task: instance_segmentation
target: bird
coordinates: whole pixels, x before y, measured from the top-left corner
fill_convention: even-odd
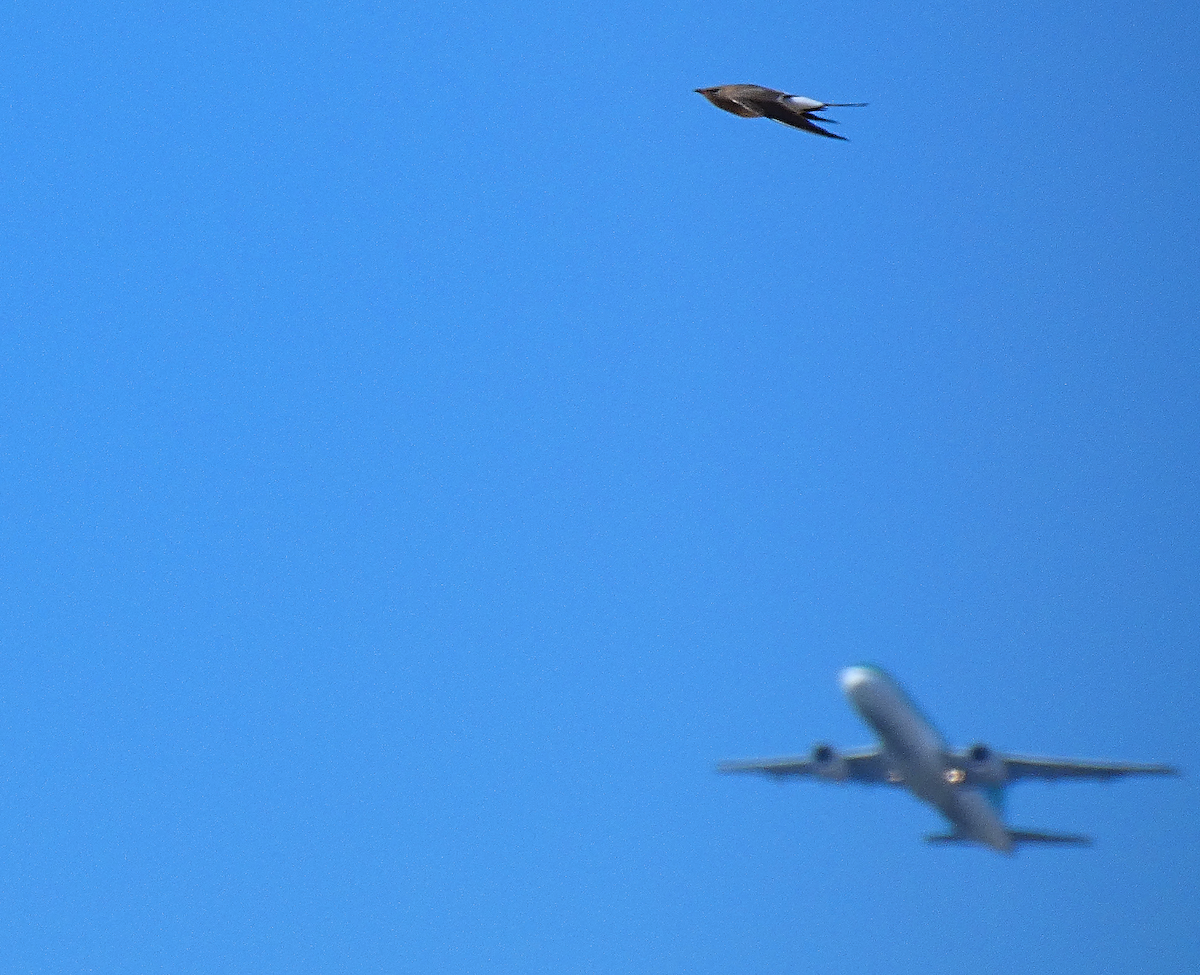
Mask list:
[[[750,118],[765,117],[799,129],[830,138],[849,141],[844,137],[820,127],[815,121],[837,124],[834,120],[814,114],[829,107],[863,107],[868,103],[827,103],[753,84],[734,84],[695,89],[715,106],[739,116]]]

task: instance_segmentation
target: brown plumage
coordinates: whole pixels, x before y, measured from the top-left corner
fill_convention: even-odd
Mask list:
[[[833,133],[815,124],[815,121],[836,124],[834,120],[814,114],[828,107],[863,107],[867,103],[826,103],[753,84],[735,84],[695,89],[717,107],[741,117],[765,117],[799,129],[830,138],[846,141],[845,137]]]

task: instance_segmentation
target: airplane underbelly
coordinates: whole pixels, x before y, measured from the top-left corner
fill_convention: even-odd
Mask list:
[[[954,826],[955,832],[979,841],[1003,852],[1011,851],[1011,841],[1007,830],[993,806],[977,788],[947,782],[941,751],[931,751],[914,754],[905,765],[906,784],[913,795],[937,809]]]
[[[977,788],[953,788],[953,795],[950,805],[951,811],[946,812],[947,818],[954,822],[959,831],[1004,852],[1009,852],[1013,846],[1008,832],[995,809],[987,799]]]
[[[904,772],[905,781],[910,791],[919,798],[939,808],[943,807],[951,798],[948,794],[947,786],[938,767],[931,767],[926,761],[917,763],[909,763]]]

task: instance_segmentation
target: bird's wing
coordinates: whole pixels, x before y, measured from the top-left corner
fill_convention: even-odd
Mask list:
[[[786,124],[823,136],[844,141],[849,141],[844,137],[829,131],[817,125],[811,121],[808,116],[803,115],[794,121],[782,119],[778,119]]]
[[[763,115],[786,125],[826,137],[846,141],[845,137],[830,132],[812,122],[807,114],[795,110],[780,102],[764,102],[759,105]]]
[[[741,101],[734,97],[720,96],[717,104],[725,110],[744,118],[754,118],[762,116],[762,111],[750,101]]]

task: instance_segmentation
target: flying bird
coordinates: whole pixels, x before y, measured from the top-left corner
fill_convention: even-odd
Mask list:
[[[863,107],[868,103],[826,103],[753,84],[732,84],[694,90],[719,108],[739,116],[749,118],[766,117],[790,126],[833,139],[848,140],[815,124],[816,121],[837,124],[835,120],[813,114],[829,107]]]

